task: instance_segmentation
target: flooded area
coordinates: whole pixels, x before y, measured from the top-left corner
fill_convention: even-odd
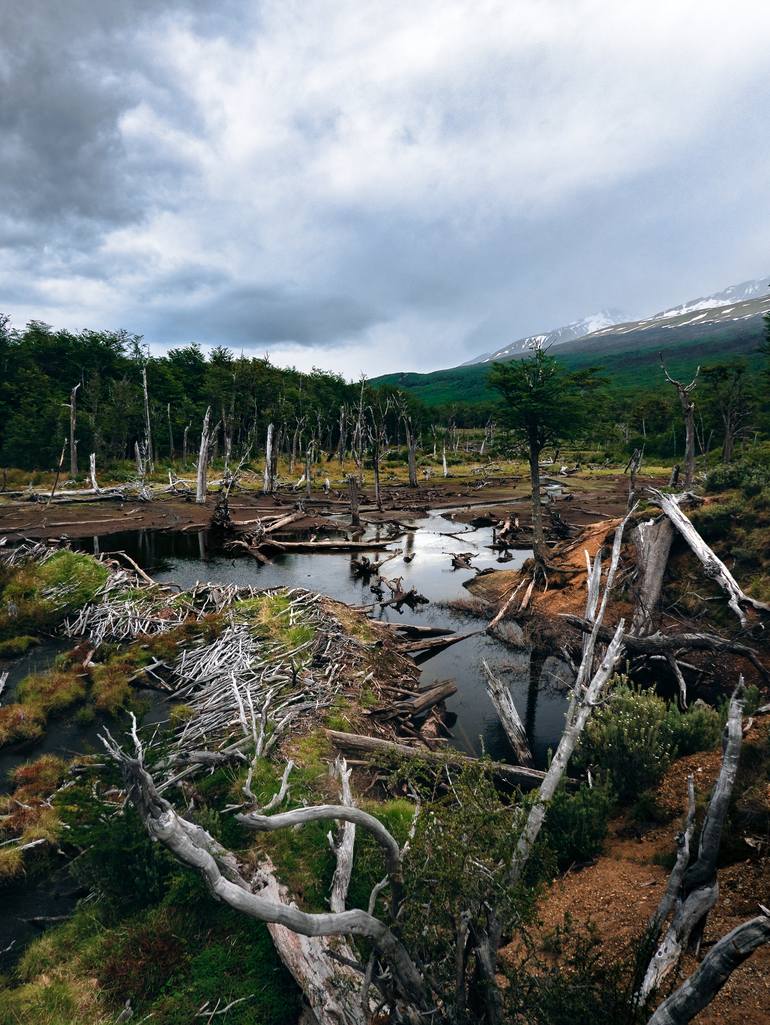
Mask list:
[[[491,669],[509,683],[515,703],[526,728],[537,766],[546,765],[548,749],[554,747],[562,733],[565,695],[555,684],[555,676],[548,665],[543,675],[539,665],[531,664],[529,652],[480,633],[429,658],[422,666],[423,684],[449,679],[456,683],[459,691],[446,702],[452,718],[453,745],[475,755],[485,752],[497,759],[511,759],[511,750],[486,692],[481,661],[486,659]],[[118,532],[78,545],[89,552],[124,551],[158,581],[189,588],[200,580],[268,588],[281,586],[309,588],[354,606],[372,605],[375,599],[367,582],[355,574],[351,553],[274,553],[268,566],[242,555],[234,558],[212,548],[207,532],[149,531]],[[498,553],[488,547],[492,541],[492,527],[475,528],[456,522],[443,510],[409,522],[410,529],[392,543],[389,551],[369,554],[387,562],[382,573],[389,579],[402,577],[404,590],[414,587],[430,601],[413,610],[373,607],[372,615],[383,620],[468,632],[484,625],[479,619],[446,606],[450,603],[471,598],[463,584],[485,568],[499,568]],[[471,552],[473,569],[452,569],[451,555]],[[379,541],[391,537],[380,524],[367,530],[365,540]],[[529,550],[518,550],[504,566],[515,570],[530,556]]]

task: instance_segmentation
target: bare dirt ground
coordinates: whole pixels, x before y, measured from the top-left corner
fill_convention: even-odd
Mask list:
[[[633,956],[667,883],[668,871],[656,862],[675,851],[675,836],[684,813],[687,775],[693,773],[699,801],[706,798],[718,774],[721,756],[717,751],[697,754],[679,760],[670,767],[657,792],[659,803],[675,816],[671,823],[642,832],[625,817],[614,821],[602,855],[592,865],[579,871],[570,871],[555,881],[540,902],[537,937],[545,937],[564,922],[566,910],[577,924],[594,923],[608,959]],[[705,949],[740,923],[758,913],[758,901],[766,905],[770,888],[770,851],[757,852],[746,846],[746,857],[719,869],[720,897],[709,918],[704,939]],[[770,949],[763,947],[739,968],[709,1007],[696,1019],[699,1025],[766,1025],[770,1019]],[[765,718],[747,733],[747,742],[767,745],[770,722]],[[697,967],[697,961],[689,955],[683,964],[677,984]],[[512,958],[516,952],[512,947],[507,955]]]
[[[159,495],[151,503],[134,500],[76,501],[46,505],[45,499],[33,501],[0,495],[0,535],[11,539],[97,536],[127,530],[150,529],[194,529],[208,525],[216,500],[216,492],[210,491],[206,505],[196,505],[191,496]],[[499,519],[513,511],[524,528],[530,525],[528,480],[517,475],[480,480],[468,476],[421,482],[415,490],[400,483],[384,484],[384,511],[380,513],[374,508],[372,487],[364,488],[361,501],[362,519],[375,522],[412,517],[430,509],[451,509],[458,522],[466,523],[482,514]],[[556,501],[555,506],[568,523],[579,526],[618,515],[625,509],[628,481],[624,475],[586,472],[572,478],[556,478],[572,499]],[[302,491],[280,490],[275,496],[260,494],[255,485],[232,492],[230,508],[236,522],[292,509],[300,501],[308,512],[308,520],[293,524],[295,530],[312,529],[318,517],[339,516],[343,522],[349,506],[345,492],[338,486],[325,495],[316,489],[309,500]]]

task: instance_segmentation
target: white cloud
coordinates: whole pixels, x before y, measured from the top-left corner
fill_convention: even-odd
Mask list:
[[[103,33],[84,35],[77,51],[62,37],[65,70],[96,60],[86,85],[97,96],[125,90],[106,122],[116,138],[102,153],[97,188],[117,190],[120,215],[110,219],[94,197],[95,218],[82,238],[57,211],[48,212],[52,245],[5,250],[6,305],[20,318],[43,315],[72,326],[120,322],[159,344],[179,342],[179,324],[211,344],[224,342],[351,371],[426,368],[470,357],[463,340],[488,329],[492,348],[521,333],[582,315],[596,305],[659,305],[660,254],[674,230],[699,241],[686,273],[673,262],[665,269],[672,286],[705,272],[733,276],[742,246],[755,255],[758,221],[766,226],[770,208],[747,154],[767,153],[767,142],[750,125],[767,100],[770,7],[740,0],[725,11],[724,4],[625,0],[429,0],[382,3],[376,0],[269,1],[230,7],[214,27],[177,7],[116,26],[105,50]],[[744,196],[713,241],[730,259],[702,251],[702,217],[719,206],[729,185]],[[14,301],[14,282],[33,268],[40,305]],[[86,281],[77,268],[85,249],[104,262],[103,281]],[[618,263],[626,231],[625,259],[639,262],[637,295]],[[654,240],[641,252],[632,243],[638,233]],[[724,164],[717,175],[708,161],[718,152]],[[34,119],[36,97],[20,96]],[[237,294],[237,319],[223,306]],[[318,314],[323,327],[314,338],[311,319]],[[49,61],[60,60],[51,40]]]

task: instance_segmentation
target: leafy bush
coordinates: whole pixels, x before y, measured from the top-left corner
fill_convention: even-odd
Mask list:
[[[715,710],[699,703],[684,714],[651,691],[636,691],[624,685],[614,691],[609,703],[596,711],[586,726],[575,759],[576,768],[586,769],[592,766],[609,778],[619,799],[625,802],[658,783],[674,757],[714,747],[719,740],[722,726],[721,716]]]
[[[553,852],[559,869],[563,870],[573,864],[587,862],[599,853],[606,834],[614,797],[611,787],[605,783],[600,783],[591,787],[584,783],[576,793],[571,794],[562,788],[558,790],[548,810],[543,832],[543,837]]]
[[[706,492],[720,492],[731,489],[740,489],[746,497],[754,497],[770,484],[770,470],[767,466],[752,460],[743,460],[738,462],[718,466],[709,472],[706,479]]]

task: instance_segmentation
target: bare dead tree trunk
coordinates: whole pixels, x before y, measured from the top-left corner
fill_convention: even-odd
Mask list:
[[[311,438],[308,443],[305,453],[305,485],[306,497],[310,498],[312,494],[312,481],[311,477],[312,467],[314,440]]]
[[[513,701],[510,690],[500,679],[494,676],[486,661],[482,659],[482,666],[487,678],[487,691],[496,710],[501,723],[510,742],[519,764],[530,767],[534,766],[534,761],[523,724]]]
[[[91,453],[89,459],[89,479],[91,487],[96,494],[99,490],[96,473],[96,453]]]
[[[442,447],[442,465],[443,477],[446,478],[448,477],[448,470],[446,452],[446,444],[444,443]]]
[[[250,883],[245,879],[234,855],[218,843],[205,829],[181,817],[167,800],[161,796],[143,762],[143,752],[134,727],[135,757],[127,756],[106,729],[102,740],[111,757],[121,766],[130,798],[151,838],[163,844],[180,862],[199,872],[213,896],[242,913],[267,924],[278,951],[306,997],[320,1025],[363,1025],[369,1018],[358,979],[346,965],[358,961],[343,939],[358,936],[368,941],[390,971],[376,982],[379,989],[388,984],[387,1002],[392,1004],[396,1019],[418,1020],[419,1013],[430,1010],[424,980],[403,946],[385,923],[361,909],[315,914],[300,911],[278,884],[270,860],[263,860]],[[301,808],[274,816],[253,813],[237,816],[244,826],[260,831],[269,831],[309,821],[337,820],[370,830],[384,852],[394,904],[401,896],[401,850],[381,821],[351,805]],[[333,946],[341,957],[333,957],[329,937],[338,937]]]
[[[536,555],[541,555],[544,545],[544,537],[540,488],[540,474],[539,465],[540,449],[536,439],[530,437],[529,452],[529,459],[532,494],[531,500],[532,512],[533,547]]]
[[[171,415],[171,404],[170,401],[167,405],[168,438],[169,436],[169,458],[172,462],[174,458],[174,445],[172,424]]]
[[[718,898],[717,863],[721,838],[738,769],[742,736],[742,698],[743,682],[742,677],[730,702],[721,770],[713,789],[700,837],[698,857],[695,863],[685,870],[686,860],[677,858],[667,892],[653,922],[661,925],[673,903],[669,891],[675,888],[676,909],[668,931],[651,959],[640,990],[640,1001],[646,1001],[675,967],[691,941],[699,945],[707,917]]]
[[[268,426],[267,431],[265,455],[265,461],[263,487],[263,494],[272,494],[275,489],[275,465],[274,442],[274,426],[272,422]]]
[[[207,493],[207,476],[209,456],[210,428],[211,407],[209,406],[204,417],[202,428],[197,470],[196,489],[196,504],[205,504]]]
[[[404,415],[404,422],[408,456],[408,479],[410,488],[417,488],[418,484],[417,477],[416,452],[417,436],[410,416]]]
[[[684,484],[687,489],[693,486],[695,467],[695,404],[690,394],[696,386],[698,376],[700,372],[700,367],[697,368],[694,378],[689,385],[685,385],[681,382],[672,378],[666,368],[662,353],[660,353],[660,361],[667,381],[675,387],[684,416],[686,441],[684,462],[685,478]]]
[[[77,415],[77,392],[80,386],[80,382],[72,388],[70,395],[70,475],[73,479],[77,477],[78,473],[77,440],[76,437]]]
[[[152,442],[151,424],[149,402],[147,376],[147,369],[146,364],[142,368],[143,401],[144,407],[146,443],[146,449],[148,468],[151,474],[154,470],[154,464]]]
[[[182,462],[185,467],[187,463],[188,449],[188,436],[191,424],[185,426],[183,434]]]
[[[764,913],[739,925],[717,942],[705,957],[694,973],[660,1005],[648,1021],[647,1025],[686,1025],[702,1010],[708,1006],[736,969],[757,949],[770,941],[770,915]]]
[[[589,576],[589,589],[586,605],[586,618],[593,621],[592,631],[586,640],[571,699],[564,732],[529,813],[524,829],[518,839],[510,868],[509,881],[515,885],[520,880],[544,821],[548,807],[566,771],[567,765],[593,709],[600,700],[623,653],[623,639],[624,621],[620,620],[613,637],[597,670],[593,672],[594,653],[619,561],[623,533],[632,509],[616,529],[612,552],[601,603],[597,611],[601,574],[600,554],[597,555]]]
[[[677,498],[653,489],[649,489],[654,501],[660,507],[703,565],[706,575],[720,585],[728,597],[728,605],[738,617],[743,627],[747,627],[748,623],[744,610],[745,607],[751,607],[757,611],[770,612],[770,605],[752,598],[744,593],[726,566],[706,543],[681,509]]]
[[[358,478],[352,474],[347,475],[347,486],[350,504],[351,520],[352,526],[360,526],[359,503],[359,487]]]
[[[55,494],[62,468],[63,467],[67,444],[67,440],[65,437],[59,461],[56,472],[54,481],[50,495],[46,504],[49,505]]]
[[[656,627],[657,611],[660,599],[664,577],[674,536],[673,526],[667,516],[639,523],[633,534],[635,543],[638,577],[636,585],[635,604],[630,632],[641,636],[651,633]]]

